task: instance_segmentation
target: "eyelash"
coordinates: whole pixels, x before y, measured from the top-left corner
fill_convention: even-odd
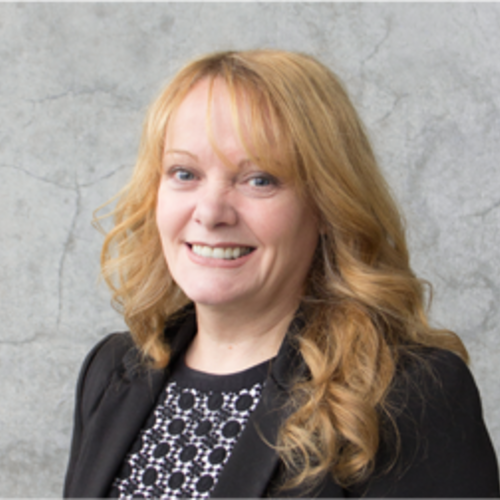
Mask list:
[[[262,172],[254,172],[247,177],[242,179],[243,183],[248,185],[252,188],[265,190],[267,188],[268,190],[279,186],[281,182],[277,178],[270,174]],[[168,176],[178,182],[183,183],[187,183],[196,179],[196,174],[187,168],[175,166],[167,171]],[[258,184],[255,184],[256,180]]]
[[[269,187],[275,187],[279,185],[279,181],[273,176],[269,174],[261,174],[259,173],[249,178],[247,182],[253,186],[251,187],[256,187],[256,188],[260,187],[264,188]],[[256,180],[262,180],[266,182],[266,184],[262,185],[253,185],[252,182]]]
[[[170,176],[181,182],[187,182],[194,179],[196,177],[194,173],[189,170],[185,168],[179,167],[175,167],[168,172]],[[182,178],[183,174],[189,176],[189,179],[186,178]]]

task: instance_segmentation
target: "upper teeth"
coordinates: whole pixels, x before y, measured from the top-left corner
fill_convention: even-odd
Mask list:
[[[249,247],[231,247],[227,248],[219,247],[214,248],[209,246],[194,244],[196,245],[192,245],[192,249],[195,254],[205,257],[219,259],[235,259],[247,254],[250,253],[252,249]]]

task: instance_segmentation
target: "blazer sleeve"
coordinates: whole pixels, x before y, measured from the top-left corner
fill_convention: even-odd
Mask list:
[[[382,441],[378,455],[375,473],[368,482],[348,492],[348,496],[389,497],[500,497],[498,465],[493,447],[483,419],[480,397],[472,375],[463,361],[448,351],[432,350],[419,361],[413,361],[399,376],[389,399],[398,433]],[[393,437],[399,434],[399,442]]]
[[[106,389],[113,372],[122,361],[123,355],[133,344],[129,334],[114,333],[107,336],[95,345],[85,358],[79,374],[76,390],[73,429],[69,457],[64,486],[64,497],[68,496],[67,491],[71,481],[80,452],[82,437],[87,417],[98,403]]]

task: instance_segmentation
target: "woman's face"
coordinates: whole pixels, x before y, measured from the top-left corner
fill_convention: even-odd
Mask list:
[[[159,187],[156,218],[166,262],[173,278],[188,297],[198,305],[217,307],[242,307],[256,310],[277,307],[288,309],[297,307],[318,239],[318,226],[316,218],[292,187],[281,179],[272,176],[250,161],[233,125],[230,99],[224,83],[217,80],[214,86],[210,126],[213,139],[226,161],[216,153],[211,144],[207,127],[208,81],[199,82],[187,96],[169,123],[165,145],[162,180]]]

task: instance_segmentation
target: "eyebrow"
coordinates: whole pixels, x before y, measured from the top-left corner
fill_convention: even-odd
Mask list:
[[[180,155],[186,155],[196,160],[198,160],[198,156],[185,150],[169,149],[171,150],[167,150],[164,152],[164,156],[175,154]]]
[[[197,155],[189,152],[190,151],[185,150],[173,149],[168,149],[170,150],[165,150],[164,155],[165,158],[168,155],[184,155],[188,156],[197,161],[199,159]],[[245,158],[236,166],[239,168],[246,166],[248,164],[253,164],[253,163],[250,158]]]

